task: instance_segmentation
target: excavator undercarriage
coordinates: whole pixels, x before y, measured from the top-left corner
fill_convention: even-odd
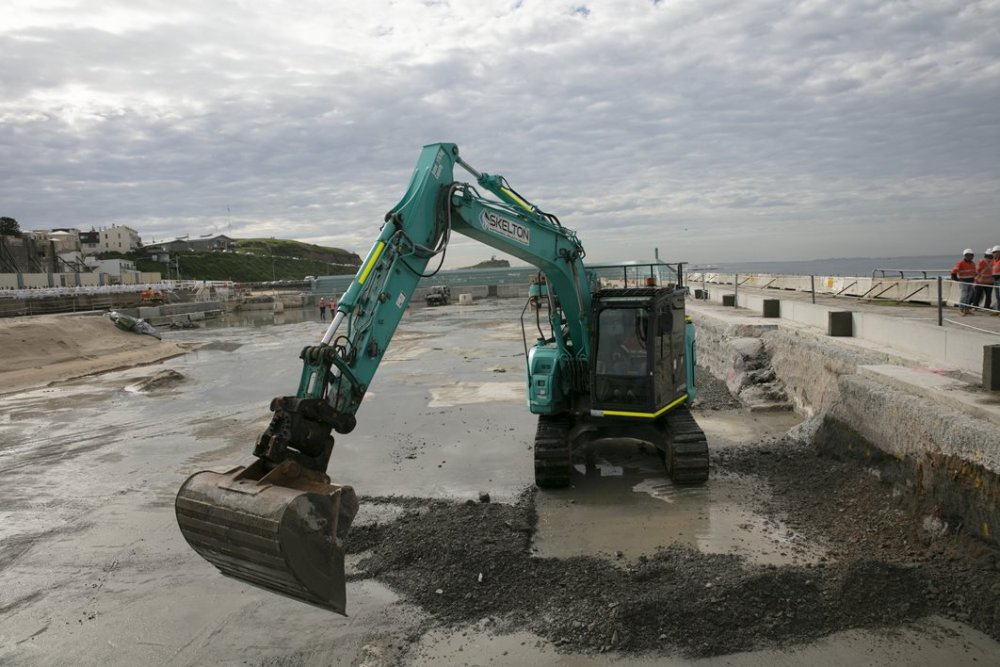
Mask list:
[[[599,440],[635,440],[644,442],[654,447],[663,464],[667,474],[675,484],[699,484],[707,481],[709,474],[709,454],[706,436],[686,407],[679,407],[649,423],[606,419],[596,422],[585,418],[578,422],[566,415],[554,417],[539,416],[534,445],[535,484],[542,488],[563,488],[570,485],[574,456],[586,451],[590,443]]]

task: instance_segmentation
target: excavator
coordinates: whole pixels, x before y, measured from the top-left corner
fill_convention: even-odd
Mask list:
[[[320,341],[301,350],[303,368],[296,394],[271,400],[272,419],[255,443],[252,462],[223,473],[204,471],[191,475],[177,492],[175,508],[180,530],[191,547],[226,575],[346,615],[344,545],[359,503],[352,486],[333,483],[326,472],[334,445],[333,431],[345,436],[355,429],[357,413],[418,283],[441,268],[452,232],[460,233],[538,267],[539,278],[528,290],[538,336],[530,346],[522,310],[528,408],[538,419],[533,451],[535,484],[546,489],[570,486],[573,452],[601,439],[634,439],[654,445],[674,484],[698,484],[708,479],[709,457],[706,438],[687,408],[695,397],[694,327],[683,311],[686,293],[680,264],[673,284],[598,289],[597,276],[583,265],[584,249],[576,233],[513,189],[504,176],[480,172],[463,160],[453,142],[424,145],[403,198],[386,215],[377,239],[336,308],[335,315]],[[455,181],[456,166],[468,171],[476,183]],[[428,273],[427,265],[436,257],[437,267]]]

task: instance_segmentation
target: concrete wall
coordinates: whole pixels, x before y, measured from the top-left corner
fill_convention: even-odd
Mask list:
[[[862,461],[885,480],[907,489],[914,513],[941,521],[951,530],[963,530],[995,545],[1000,545],[1000,455],[996,423],[974,417],[945,405],[902,391],[861,375],[846,375],[840,378],[841,400],[827,413],[815,439],[818,448],[836,455],[847,455]]]
[[[810,417],[803,432],[817,448],[835,456],[854,457],[887,481],[903,487],[913,500],[913,510],[1000,545],[1000,408],[992,397],[975,393],[975,387],[925,367],[924,360],[907,354],[912,347],[925,352],[929,343],[899,342],[899,326],[906,326],[908,331],[912,322],[867,320],[865,326],[882,331],[893,329],[898,333],[894,339],[885,339],[886,350],[852,344],[850,340],[825,336],[825,318],[816,318],[815,306],[804,304],[797,317],[823,322],[824,328],[807,329],[798,322],[794,326],[748,317],[732,310],[708,309],[697,304],[688,304],[697,329],[697,362],[724,379],[732,392],[751,408],[759,395],[747,394],[747,380],[753,373],[773,375],[775,388],[781,389],[802,414]],[[946,355],[951,348],[944,338],[939,354]],[[756,364],[752,369],[747,369],[747,358]]]
[[[23,287],[28,288],[46,288],[51,286],[49,280],[49,274],[45,273],[22,273],[21,276]]]
[[[24,273],[20,274],[12,273],[0,274],[0,289],[44,288],[55,287],[96,286],[102,284],[99,274],[95,272],[88,272],[84,273],[52,273],[52,285],[49,284],[49,273]],[[19,274],[23,283],[23,288],[18,282]]]
[[[856,373],[860,366],[875,364],[908,363],[899,357],[869,350],[854,349],[832,343],[830,339],[815,333],[776,329],[763,335],[772,366],[797,410],[807,416],[821,414],[835,406],[841,399],[839,379],[843,376]]]

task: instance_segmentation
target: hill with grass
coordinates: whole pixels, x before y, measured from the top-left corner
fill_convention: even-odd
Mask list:
[[[109,253],[101,257],[122,257],[134,260],[139,271],[158,271],[165,277],[175,278],[179,269],[180,278],[186,280],[230,280],[240,282],[260,282],[284,280],[300,281],[309,276],[354,274],[362,259],[355,253],[342,249],[284,239],[256,238],[252,239],[237,239],[234,251],[184,251],[171,253],[169,269],[165,263],[154,261],[148,252],[141,250],[127,254]]]
[[[490,260],[486,260],[474,265],[460,268],[464,269],[487,269],[510,268],[510,262],[505,259],[497,259],[494,255]]]

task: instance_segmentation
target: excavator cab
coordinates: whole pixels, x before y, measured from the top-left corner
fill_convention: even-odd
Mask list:
[[[595,361],[591,365],[591,406],[594,410],[610,412],[620,416],[644,416],[660,413],[664,408],[687,400],[689,396],[685,336],[684,291],[669,287],[644,287],[640,288],[606,289],[596,293],[592,301],[593,321],[597,326],[593,328],[591,346]]]

